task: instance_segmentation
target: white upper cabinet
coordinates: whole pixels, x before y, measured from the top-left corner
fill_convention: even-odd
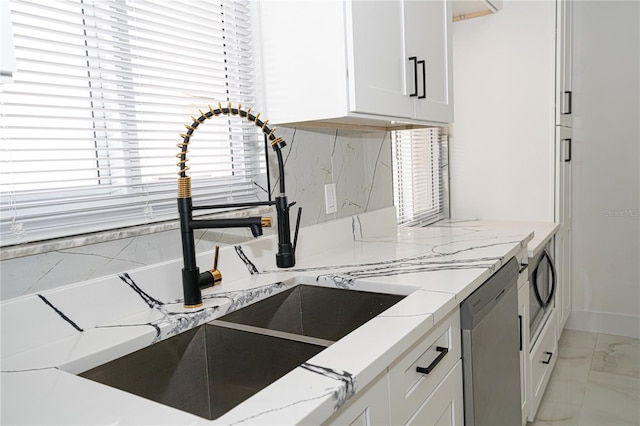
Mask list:
[[[449,123],[453,118],[451,75],[451,5],[444,0],[424,1],[347,1],[279,1],[259,2],[262,31],[263,70],[266,112],[271,123],[335,126],[348,125],[368,125],[382,127],[400,127],[407,123],[416,124]]]
[[[556,101],[556,124],[569,127],[572,127],[572,80],[573,64],[572,60],[573,50],[573,39],[572,35],[573,27],[573,0],[556,0],[556,50],[557,54],[556,63],[556,82],[557,86]]]

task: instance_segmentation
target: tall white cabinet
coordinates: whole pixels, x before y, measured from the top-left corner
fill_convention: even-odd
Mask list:
[[[297,124],[334,126],[349,125],[367,125],[389,127],[404,123],[424,124],[452,122],[453,116],[451,37],[451,2],[443,0],[423,2],[409,1],[369,1],[355,0],[333,1],[274,1],[259,3],[265,103],[264,110],[271,123],[293,125]]]
[[[573,66],[573,0],[557,0],[556,5],[557,34],[556,39],[557,54],[556,65],[556,87],[555,186],[555,208],[554,217],[556,222],[560,224],[554,243],[554,249],[557,266],[558,289],[556,300],[558,331],[559,337],[571,313],[572,303],[572,270],[571,266],[572,256],[572,158],[573,153],[572,120],[573,94],[572,82]]]

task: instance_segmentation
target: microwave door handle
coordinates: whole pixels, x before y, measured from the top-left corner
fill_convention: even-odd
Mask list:
[[[537,301],[542,308],[546,308],[551,302],[553,298],[555,291],[556,285],[556,271],[551,257],[548,251],[544,249],[540,260],[536,266],[533,276],[533,282],[532,284],[534,292],[535,297]],[[540,266],[541,260],[546,257],[549,265],[549,269],[551,273],[551,279],[549,293],[545,301],[542,298],[538,287],[537,276],[537,270]]]
[[[533,293],[535,297],[536,295],[536,300],[540,306],[540,307],[544,308],[548,307],[547,306],[540,295],[540,290],[538,290],[538,281],[536,277],[534,272],[533,278],[533,282],[530,287],[533,287]]]
[[[548,306],[551,302],[553,298],[555,292],[556,286],[556,272],[554,264],[552,259],[549,253],[545,248],[543,251],[543,256],[547,258],[549,264],[549,268],[551,272],[551,286],[547,300],[544,303],[544,307]]]
[[[540,307],[545,308],[546,306],[545,302],[542,299],[538,286],[537,273],[537,269],[539,268],[540,264],[538,263],[535,268],[534,273],[533,271],[532,281],[531,285],[534,291],[534,296]]]

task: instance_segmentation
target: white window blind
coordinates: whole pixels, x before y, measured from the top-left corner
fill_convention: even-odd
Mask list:
[[[12,83],[0,85],[1,164],[0,177],[1,205],[1,233],[3,246],[177,218],[176,195],[178,141],[186,123],[213,104],[254,106],[254,94],[250,2],[244,1],[81,0],[41,1],[12,0],[10,4],[17,67]],[[189,150],[194,202],[199,205],[264,199],[265,154],[263,137],[255,126],[238,118],[216,117],[202,125]]]
[[[396,131],[392,132],[392,154],[394,201],[397,211],[399,225],[416,226],[423,226],[444,218],[448,216],[448,137],[444,128],[426,128],[420,129]]]

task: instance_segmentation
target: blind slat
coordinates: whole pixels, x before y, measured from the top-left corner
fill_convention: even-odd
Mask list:
[[[1,245],[8,245],[176,218],[177,145],[190,119],[217,102],[250,105],[254,104],[251,4],[248,0],[198,1],[198,13],[184,13],[196,7],[190,2],[72,0],[63,2],[10,1],[17,65],[13,83],[5,85],[0,93],[3,110],[1,133],[0,208]],[[189,151],[194,203],[201,205],[231,200],[240,202],[266,198],[266,166],[263,135],[254,125],[235,117],[213,118],[194,134]]]

